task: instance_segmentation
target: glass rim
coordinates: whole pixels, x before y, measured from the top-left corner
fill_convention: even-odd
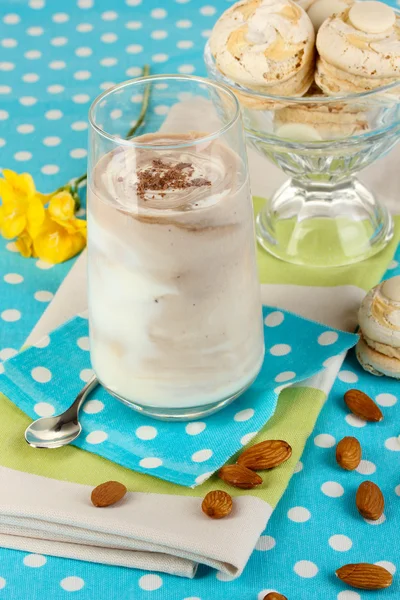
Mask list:
[[[157,75],[149,75],[127,80],[124,81],[111,87],[95,98],[90,106],[88,116],[89,124],[98,134],[112,142],[140,149],[151,149],[155,150],[164,149],[176,149],[188,147],[207,142],[219,137],[229,130],[241,117],[240,104],[234,92],[227,85],[203,77],[179,74],[161,74]],[[221,90],[233,101],[234,113],[227,123],[219,129],[209,134],[184,142],[173,144],[148,144],[135,142],[136,137],[128,138],[124,138],[114,134],[109,133],[95,122],[94,114],[97,107],[107,96],[114,94],[118,91],[137,84],[142,84],[165,81],[172,81],[188,81],[205,85],[210,88]]]
[[[314,104],[328,104],[334,102],[338,102],[359,101],[365,98],[369,98],[400,86],[400,79],[386,85],[362,92],[327,96],[287,96],[273,95],[259,92],[241,85],[230,79],[218,70],[216,66],[215,60],[212,54],[209,40],[205,43],[204,56],[204,60],[207,67],[212,67],[213,70],[212,75],[219,84],[226,86],[236,91],[247,95],[253,98],[275,102],[281,102],[287,104],[308,104],[311,102]],[[400,14],[400,11],[395,10],[396,14]],[[396,98],[392,100],[397,103]]]

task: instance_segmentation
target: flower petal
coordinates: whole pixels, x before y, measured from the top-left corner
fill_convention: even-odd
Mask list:
[[[49,204],[49,213],[52,218],[59,221],[69,219],[73,217],[75,208],[75,202],[73,198],[70,193],[64,190],[64,191],[59,192],[52,197]]]
[[[18,237],[15,243],[16,247],[20,253],[23,257],[28,258],[33,255],[33,241],[30,235],[25,231]]]
[[[4,205],[13,203],[15,199],[15,195],[14,190],[12,186],[9,182],[4,179],[0,179],[0,197],[2,200],[2,204]]]
[[[84,248],[86,244],[85,237],[78,233],[70,234],[58,223],[49,219],[43,227],[40,232],[34,240],[34,249],[38,257],[46,262],[55,263],[63,262],[74,256]]]
[[[36,195],[31,198],[27,208],[26,214],[27,224],[27,230],[29,234],[32,238],[35,238],[44,222],[46,213],[42,203],[40,199]]]
[[[25,173],[19,174],[11,170],[7,169],[3,169],[3,175],[5,178],[16,191],[29,197],[30,196],[35,194],[36,190],[33,178],[29,173]]]
[[[15,208],[11,208],[4,206],[0,206],[0,232],[3,237],[7,239],[11,239],[21,234],[25,228],[26,224],[26,217],[24,214],[20,214]]]

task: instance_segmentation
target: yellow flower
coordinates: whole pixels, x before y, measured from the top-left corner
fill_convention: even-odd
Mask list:
[[[36,191],[35,185],[31,175],[27,173],[19,174],[7,169],[3,169],[3,173],[4,179],[0,179],[0,195],[2,202],[0,209],[0,234],[7,239],[11,239],[20,235],[24,232],[32,238],[37,234],[45,219],[45,213],[44,204],[48,201],[48,197]]]
[[[16,239],[15,245],[18,250],[23,257],[28,258],[32,256],[36,256],[34,251],[33,244],[33,240],[30,235],[26,232],[22,232],[20,236]]]
[[[44,222],[38,233],[33,240],[33,250],[36,256],[47,262],[54,263],[64,262],[79,253],[86,246],[86,221],[75,218],[74,213],[75,202],[70,193],[66,191],[61,191],[52,196],[46,213]]]

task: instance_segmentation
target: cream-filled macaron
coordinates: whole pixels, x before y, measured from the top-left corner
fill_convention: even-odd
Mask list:
[[[301,96],[306,93],[313,81],[315,45],[315,35],[313,25],[304,10],[291,0],[250,0],[246,2],[239,2],[230,7],[217,21],[210,37],[210,48],[218,69],[226,76],[238,84],[256,91],[273,95],[292,96]]]
[[[369,292],[362,303],[359,312],[359,321],[361,336],[356,348],[357,357],[362,366],[367,370],[376,375],[386,375],[400,379],[400,276],[396,276],[381,283]]]
[[[315,79],[319,87],[328,95],[364,92],[393,82],[400,81],[400,17],[387,5],[380,2],[368,1],[356,2],[349,8],[339,15],[332,16],[324,22],[318,31],[317,40],[317,47],[319,54]]]
[[[326,19],[334,15],[341,14],[354,3],[354,0],[297,0],[298,4],[306,11],[314,26],[316,33]]]

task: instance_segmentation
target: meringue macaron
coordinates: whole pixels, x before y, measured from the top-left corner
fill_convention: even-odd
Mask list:
[[[313,82],[315,55],[315,31],[310,19],[304,10],[292,0],[249,0],[236,3],[223,13],[215,25],[211,34],[209,44],[217,69],[235,83],[260,93],[285,96],[301,96],[305,94]]]
[[[312,22],[316,31],[318,31],[320,27],[326,19],[334,15],[341,13],[354,4],[354,0],[297,0],[298,4],[306,11]]]
[[[364,369],[376,375],[385,375],[400,379],[400,276],[396,276],[383,282],[371,290],[362,302],[358,315],[361,336],[356,348],[357,358]]]
[[[391,7],[384,3],[367,0],[355,3],[340,14],[332,16],[323,22],[317,34],[317,48],[319,55],[315,77],[316,84],[327,94],[356,93],[368,91],[400,80],[400,18]]]

